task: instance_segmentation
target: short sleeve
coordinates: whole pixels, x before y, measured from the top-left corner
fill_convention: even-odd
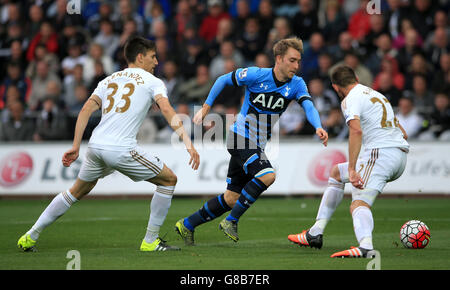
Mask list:
[[[360,118],[362,106],[361,102],[362,98],[358,98],[357,96],[353,95],[348,95],[343,101],[341,105],[341,108],[346,122],[347,124],[350,120],[357,119],[359,120]]]
[[[156,79],[152,85],[151,89],[153,94],[153,98],[157,95],[161,94],[163,97],[168,98],[167,88],[166,87],[163,81],[159,79]]]
[[[296,101],[300,104],[305,100],[307,99],[312,100],[307,88],[305,81],[301,78],[300,78],[296,84]]]
[[[232,79],[234,84],[238,86],[249,85],[250,85],[255,82],[259,73],[261,69],[257,67],[249,67],[247,68],[240,68],[236,70],[233,74]]]
[[[93,92],[92,95],[95,95],[99,97],[103,102],[103,99],[105,95],[105,91],[107,88],[107,86],[106,81],[102,80],[103,81],[99,82],[96,88]]]

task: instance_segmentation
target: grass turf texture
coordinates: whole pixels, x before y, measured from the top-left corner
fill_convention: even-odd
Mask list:
[[[0,200],[0,269],[55,269],[64,270],[70,259],[65,258],[69,250],[79,250],[81,258],[81,269],[144,269],[167,270],[278,270],[315,269],[349,269],[364,270],[369,259],[331,259],[330,254],[357,245],[348,208],[351,199],[345,197],[327,228],[324,237],[324,247],[320,250],[300,247],[287,241],[287,236],[312,226],[320,202],[320,198],[272,198],[263,196],[248,210],[239,223],[240,242],[235,243],[228,239],[217,227],[222,217],[201,226],[195,231],[196,247],[186,247],[174,231],[174,225],[177,220],[197,210],[208,199],[196,198],[174,198],[167,218],[161,230],[161,235],[167,234],[165,238],[170,244],[180,246],[183,250],[175,252],[159,252],[143,253],[138,250],[146,229],[149,215],[149,200],[84,200],[76,204],[62,217],[42,233],[37,245],[37,252],[23,253],[17,247],[17,239],[29,229],[50,201],[49,199],[37,200]],[[450,269],[450,199],[401,199],[381,198],[376,201],[373,210],[375,224],[374,235],[374,245],[381,255],[381,269]],[[400,228],[407,220],[418,219],[427,224],[431,232],[431,244],[424,249],[417,250],[407,249],[402,246],[399,239]]]

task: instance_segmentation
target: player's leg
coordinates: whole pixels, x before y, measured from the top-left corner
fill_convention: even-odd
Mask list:
[[[324,192],[318,211],[315,224],[308,230],[305,230],[300,233],[289,235],[288,239],[293,242],[302,246],[307,246],[320,249],[322,246],[323,233],[325,228],[338,206],[342,200],[344,192],[345,180],[345,176],[341,177],[342,172],[347,172],[347,167],[348,163],[342,163],[335,166],[331,169],[327,187]]]
[[[43,212],[41,214],[33,226],[19,239],[18,246],[25,251],[29,250],[34,247],[42,231],[56,221],[60,217],[68,211],[71,206],[92,190],[97,182],[97,180],[88,182],[77,178],[73,186],[68,190],[62,192],[57,195],[53,199]]]
[[[41,232],[65,213],[70,207],[93,189],[100,177],[105,176],[112,172],[103,161],[101,157],[95,149],[88,148],[77,179],[71,188],[58,194],[50,203],[45,210],[44,210],[30,230],[19,239],[18,246],[26,251],[34,247]]]
[[[144,239],[149,244],[153,243],[159,236],[160,227],[162,226],[165,220],[168,213],[173,195],[177,182],[177,177],[170,168],[168,168],[164,163],[162,171],[156,176],[145,181],[153,183],[157,186],[152,198],[150,205],[150,215],[149,219],[146,233]]]
[[[237,225],[241,217],[252,205],[259,197],[275,180],[276,176],[273,168],[266,156],[260,149],[254,149],[250,150],[246,149],[240,149],[236,150],[230,150],[230,153],[240,160],[241,166],[241,171],[244,171],[244,174],[250,177],[250,179],[241,190],[239,198],[229,214],[219,225],[220,229],[231,239],[236,242],[238,242]]]
[[[209,200],[198,210],[189,216],[178,221],[175,226],[175,230],[183,239],[187,245],[194,245],[194,234],[195,228],[207,222],[211,221],[229,211],[235,204],[240,195],[239,193],[249,178],[242,170],[239,160],[235,157],[231,156],[228,168],[227,179],[227,189],[224,193],[214,197]]]

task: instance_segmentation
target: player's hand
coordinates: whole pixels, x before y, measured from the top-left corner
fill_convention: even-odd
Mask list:
[[[316,130],[316,135],[320,138],[322,142],[325,147],[327,146],[328,138],[328,134],[324,129],[320,128],[319,128],[317,129]]]
[[[353,170],[349,170],[349,180],[353,186],[359,189],[363,189],[363,183],[364,183],[360,175],[357,171]]]
[[[65,167],[68,167],[78,158],[79,154],[79,148],[72,147],[71,149],[65,152],[62,158],[62,162]]]
[[[189,163],[190,166],[195,170],[197,170],[200,164],[200,157],[198,153],[194,147],[187,149],[187,150],[191,157]]]
[[[210,107],[209,105],[204,104],[202,108],[196,113],[193,119],[194,124],[199,125],[201,125],[205,116],[209,113]]]

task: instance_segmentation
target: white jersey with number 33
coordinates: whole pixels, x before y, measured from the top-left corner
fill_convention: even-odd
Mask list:
[[[137,143],[136,136],[141,125],[145,118],[155,96],[159,94],[167,98],[167,90],[162,80],[158,79],[150,73],[140,68],[128,68],[121,71],[114,73],[103,80],[99,83],[93,94],[98,96],[102,101],[102,114],[101,121],[94,130],[89,141],[89,147],[101,149],[116,150],[130,150],[136,147]]]
[[[347,124],[351,119],[359,119],[363,135],[362,144],[366,150],[369,149],[391,147],[399,147],[409,151],[409,145],[403,137],[402,133],[398,125],[398,121],[395,117],[392,107],[387,98],[380,93],[364,85],[359,84],[351,89],[341,105],[343,113]]]

